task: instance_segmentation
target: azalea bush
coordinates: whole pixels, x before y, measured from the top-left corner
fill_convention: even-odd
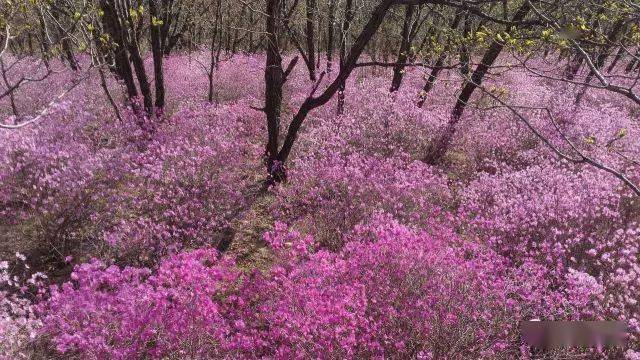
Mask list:
[[[452,200],[444,175],[420,162],[411,160],[406,154],[387,158],[379,156],[369,156],[358,154],[337,154],[327,151],[327,155],[320,155],[297,160],[291,172],[291,183],[275,189],[278,201],[274,205],[275,217],[306,229],[329,248],[339,248],[344,242],[344,238],[356,225],[370,221],[377,212],[386,212],[404,223],[416,226],[435,223],[434,219],[447,217],[444,207]]]
[[[27,128],[20,132],[6,131],[2,132],[0,178],[3,185],[0,189],[0,211],[2,218],[0,222],[7,230],[7,235],[13,238],[27,235],[31,241],[57,247],[61,253],[66,253],[75,244],[83,242],[91,237],[90,215],[103,210],[95,199],[116,182],[120,173],[118,166],[123,149],[115,131],[108,131],[104,123],[95,116],[79,109],[79,104],[64,103],[54,109],[41,126]]]
[[[442,356],[498,356],[519,351],[516,341],[519,321],[544,310],[559,318],[566,318],[572,311],[587,314],[597,298],[598,286],[586,274],[572,273],[572,280],[562,292],[553,293],[543,278],[529,277],[536,274],[509,270],[495,253],[449,236],[436,236],[410,229],[385,216],[379,216],[371,224],[355,229],[348,244],[338,252],[319,250],[320,244],[279,222],[264,238],[281,259],[268,271],[243,273],[235,267],[231,258],[221,257],[215,250],[198,250],[173,256],[163,262],[155,269],[109,266],[97,260],[76,267],[71,277],[72,281],[52,290],[51,298],[42,307],[44,325],[42,331],[51,336],[58,352],[92,358],[114,358],[183,356],[212,357],[228,356],[289,358],[293,357],[348,358],[397,355],[430,358]],[[549,305],[561,298],[566,299],[552,310]]]
[[[24,254],[15,253],[15,257],[8,261],[0,261],[0,359],[28,359],[35,355],[35,341],[43,323],[36,314],[37,308],[35,302],[42,299],[46,291],[46,283],[47,277],[44,273],[31,271]]]
[[[447,154],[435,165],[424,163],[426,152],[445,128],[461,81],[456,71],[444,71],[430,94],[421,93],[427,71],[416,66],[405,70],[403,87],[390,94],[387,69],[359,68],[346,82],[344,113],[338,115],[336,98],[309,114],[286,165],[287,182],[266,183],[263,62],[264,55],[236,55],[222,60],[215,69],[213,103],[206,101],[208,52],[165,57],[165,78],[168,102],[163,112],[145,114],[131,102],[121,102],[121,84],[108,78],[121,119],[104,96],[96,72],[55,105],[36,123],[15,131],[0,131],[0,254],[9,261],[0,263],[0,352],[8,358],[55,357],[76,359],[185,358],[419,358],[536,358],[539,354],[524,344],[518,325],[526,320],[620,320],[628,322],[630,335],[626,349],[559,350],[558,357],[636,358],[640,339],[640,252],[640,202],[620,179],[589,164],[559,160],[548,144],[575,158],[577,150],[625,173],[629,181],[639,181],[640,127],[632,107],[609,94],[590,91],[572,108],[576,89],[512,68],[486,81],[487,92],[516,105],[548,143],[541,140],[511,111],[479,91],[472,97]],[[303,65],[294,68],[285,83],[281,127],[286,126],[313,86]],[[30,272],[22,258],[13,260],[14,243],[52,259]],[[51,95],[67,86],[72,76],[63,72],[54,74],[49,95],[33,84],[21,89],[31,97]],[[42,102],[21,103],[23,114],[37,114]],[[320,89],[337,74],[327,73],[320,84]],[[426,100],[422,109],[416,104],[422,95]]]
[[[194,109],[181,110],[164,124],[145,145],[144,151],[133,150],[127,154],[123,177],[118,186],[103,193],[111,212],[107,214],[95,214],[94,219],[104,224],[102,235],[107,244],[114,247],[123,254],[136,254],[146,259],[153,259],[186,246],[218,245],[221,230],[225,228],[243,205],[248,187],[255,184],[255,173],[260,173],[259,151],[252,141],[258,132],[255,123],[255,114],[245,111],[244,119],[239,106],[232,105],[219,108],[205,105]]]
[[[470,232],[475,234],[515,265],[528,261],[539,264],[548,270],[547,274],[553,282],[564,285],[577,270],[590,275],[603,288],[602,299],[603,312],[597,314],[598,318],[621,318],[628,321],[634,338],[638,338],[638,305],[632,290],[638,286],[638,219],[636,210],[629,210],[629,203],[618,182],[602,173],[587,169],[577,172],[573,169],[552,164],[540,165],[517,171],[504,170],[494,176],[484,175],[474,182],[465,190],[461,213],[470,221],[464,221]]]

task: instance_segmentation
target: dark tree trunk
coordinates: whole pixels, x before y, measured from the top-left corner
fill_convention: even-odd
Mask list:
[[[100,6],[104,13],[102,20],[105,30],[115,44],[114,48],[105,50],[113,53],[115,64],[114,72],[124,80],[130,100],[136,98],[138,94],[133,77],[132,65],[136,75],[146,114],[151,116],[154,105],[151,88],[144,65],[138,44],[144,22],[142,16],[135,22],[128,10],[118,9],[119,4],[111,0],[100,0]],[[157,27],[152,28],[152,42],[154,46],[154,71],[157,71],[156,76],[160,75],[157,79],[156,86],[163,88],[162,69],[162,59],[161,42],[158,46]],[[160,105],[164,104],[164,90],[160,91]],[[155,2],[154,7],[154,13],[158,15],[158,9]],[[156,56],[158,47],[160,50],[160,56]],[[134,108],[138,110],[137,105],[132,101]]]
[[[376,32],[382,23],[386,14],[394,0],[383,0],[374,10],[371,16],[353,45],[348,55],[343,56],[342,66],[337,76],[319,96],[315,96],[319,83],[318,81],[312,91],[300,107],[289,125],[286,136],[279,151],[278,146],[282,98],[282,86],[295,65],[297,58],[294,59],[284,72],[278,43],[280,9],[280,0],[267,0],[267,7],[266,11],[267,19],[266,34],[267,62],[265,72],[266,91],[265,96],[265,106],[262,110],[266,113],[269,136],[266,148],[266,159],[270,182],[286,181],[286,172],[284,165],[289,156],[302,124],[311,111],[327,103],[340,89],[355,68],[358,60],[371,38]],[[352,4],[351,0],[347,1]]]
[[[265,79],[265,103],[264,110],[267,120],[268,138],[265,153],[265,157],[268,173],[271,181],[283,181],[285,176],[284,172],[277,159],[278,149],[278,139],[280,131],[280,126],[282,99],[282,91],[284,80],[284,74],[279,46],[279,37],[281,17],[281,0],[267,0],[266,13],[266,58]]]
[[[438,58],[433,69],[432,69],[419,97],[418,107],[422,108],[426,100],[428,93],[432,90],[445,62],[446,58],[446,53],[442,53]],[[451,29],[457,29],[461,20],[461,13],[457,12],[450,26]]]
[[[613,60],[607,69],[607,72],[610,73],[613,71],[619,62],[623,57],[625,53],[625,49],[624,46],[620,46]]]
[[[334,46],[335,42],[334,38],[335,24],[335,18],[336,4],[337,0],[330,0],[329,6],[328,23],[327,46],[326,52],[327,60],[327,72],[329,73],[332,71]]]
[[[607,38],[609,44],[616,42],[620,34],[624,29],[625,22],[619,20],[613,27]],[[596,69],[601,69],[604,65],[611,52],[611,46],[609,45],[601,49],[598,56],[595,61],[594,66],[595,64]],[[587,79],[587,83],[592,79],[595,74],[593,71],[590,71]]]
[[[446,58],[446,54],[441,54],[438,58],[435,64],[428,77],[427,81],[424,86],[419,96],[418,107],[422,108],[426,100],[428,94],[433,88],[440,72],[442,71],[442,67]]]
[[[28,51],[30,55],[34,55],[35,53],[34,49],[33,48],[33,40],[32,33],[28,31],[27,36]]]
[[[119,24],[118,16],[112,2],[105,0],[101,0],[100,3],[101,9],[104,13],[102,19],[105,30],[115,44],[116,45],[113,51],[114,66],[112,70],[124,83],[127,91],[128,99],[134,99],[139,95],[133,78],[133,74],[128,57],[123,34]]]
[[[153,109],[153,101],[150,84],[147,76],[142,57],[141,57],[139,48],[135,39],[132,39],[129,43],[129,56],[130,60],[133,65],[143,99],[144,108],[147,114],[151,114]]]
[[[220,53],[222,48],[221,45],[221,41],[217,41],[221,36],[219,33],[221,28],[220,24],[221,20],[221,0],[217,0],[216,5],[215,24],[210,46],[210,64],[208,74],[208,102],[213,104],[213,94],[214,90],[213,88],[214,72],[218,65]],[[216,47],[216,42],[218,43],[217,48]]]
[[[348,35],[354,15],[353,8],[353,0],[346,0],[345,9],[345,15],[342,27],[341,35],[340,50],[340,64],[341,72],[345,65],[345,61]],[[345,96],[346,84],[346,78],[339,84],[337,113],[340,115],[344,113]]]
[[[60,26],[57,27],[58,38],[62,48],[62,55],[69,65],[69,66],[73,71],[77,71],[79,69],[79,65],[73,53],[73,48],[70,39]],[[51,9],[51,14],[55,21],[59,24],[61,24],[60,12],[58,8],[53,5]]]
[[[415,6],[411,5],[407,5],[405,8],[405,17],[401,37],[401,42],[396,63],[393,70],[393,75],[390,92],[395,92],[400,88],[402,81],[406,64],[409,57],[409,53],[411,44],[411,33],[414,14],[415,10]]]
[[[588,74],[585,80],[585,85],[576,97],[575,103],[576,105],[580,104],[582,99],[586,93],[589,85],[597,73],[594,71],[599,71],[604,65],[607,59],[610,54],[611,46],[605,46],[604,48],[600,49],[599,53],[593,64],[596,70],[590,69]],[[611,31],[607,36],[607,42],[610,44],[615,42],[620,34],[624,28],[624,23],[621,19],[615,23]]]
[[[180,21],[181,11],[174,13],[173,8],[174,4],[174,0],[149,0],[152,1],[156,1],[156,11],[155,9],[157,19],[163,21],[159,26],[159,41],[164,55],[168,57],[181,38],[182,33],[185,29],[179,26],[178,22]]]
[[[580,56],[577,55],[572,58],[571,57],[568,61],[566,72],[566,78],[569,80],[574,80],[575,78],[578,74],[583,64],[584,59]]]
[[[348,55],[344,56],[341,68],[336,78],[319,96],[314,97],[313,93],[306,99],[292,120],[289,126],[287,133],[277,157],[278,161],[282,164],[286,162],[296,140],[299,131],[302,124],[311,111],[324,105],[332,99],[349,77],[356,66],[359,59],[367,45],[382,23],[390,7],[395,2],[392,0],[383,0],[377,6],[372,13],[370,18],[354,42],[350,50]]]
[[[315,49],[315,21],[316,16],[317,8],[316,0],[306,0],[306,33],[307,61],[307,65],[309,72],[309,76],[312,81],[316,81],[316,72]]]
[[[638,49],[633,57],[627,65],[625,69],[625,72],[628,73],[632,71],[633,71],[636,66],[640,61],[638,60],[640,57],[640,49]]]
[[[42,58],[47,68],[50,66],[49,61],[50,56],[51,52],[51,48],[48,36],[47,27],[44,17],[40,11],[38,15],[40,28],[41,44]]]
[[[231,40],[231,52],[234,56],[237,52],[237,48],[239,36],[239,28],[235,28],[233,32],[233,36]],[[239,17],[239,19],[243,19],[245,15],[247,10],[247,6],[243,4]]]
[[[322,56],[322,47],[323,35],[321,31],[319,30],[324,28],[323,20],[320,16],[320,18],[318,18],[317,29],[317,36],[315,45],[316,51],[316,65],[315,67],[317,72],[319,70],[321,66]]]
[[[15,100],[15,95],[13,89],[12,91],[13,84],[11,84],[8,78],[7,74],[7,70],[4,62],[2,58],[0,58],[0,70],[3,82],[7,90],[9,91],[8,94],[13,115],[15,116],[15,124],[17,124],[19,120],[18,119],[19,114],[18,111]]]
[[[463,31],[463,35],[464,39],[462,44],[460,48],[460,72],[463,77],[466,78],[470,75],[470,55],[468,47],[465,41],[469,35],[470,31],[471,20],[468,13],[465,13],[463,16],[464,20]]]
[[[118,107],[109,90],[108,87],[105,75],[103,69],[99,67],[98,70],[100,78],[101,88],[102,88],[104,93],[113,109],[116,116],[119,121],[122,122],[122,118],[119,110]]]
[[[68,63],[70,68],[74,71],[75,71],[79,70],[79,66],[77,61],[73,53],[73,50],[70,42],[68,38],[65,37],[61,39],[61,44],[64,55]]]
[[[462,116],[471,97],[474,92],[482,83],[483,79],[502,51],[505,44],[494,40],[471,76],[471,80],[465,84],[457,100],[449,121],[443,134],[437,139],[434,142],[425,158],[425,162],[432,164],[438,163],[446,152],[454,136],[456,126]],[[524,2],[512,17],[512,22],[518,22],[523,20],[530,11],[530,6],[528,2]],[[509,32],[513,29],[513,25],[508,25],[506,31]]]
[[[161,32],[163,24],[158,24],[155,22],[162,18],[161,17],[157,2],[159,0],[149,0],[150,20],[151,26],[150,30],[152,53],[153,58],[155,91],[155,107],[158,112],[163,110],[165,103],[165,92],[163,72],[163,63],[164,49],[162,36]]]

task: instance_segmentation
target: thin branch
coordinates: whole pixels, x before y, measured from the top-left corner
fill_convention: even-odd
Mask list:
[[[83,77],[85,78],[74,80],[72,83],[72,85],[60,94],[53,100],[35,117],[29,120],[16,125],[4,124],[0,124],[0,128],[13,130],[14,129],[19,129],[34,123],[38,121],[43,117],[47,115],[53,106],[55,105],[70,92],[84,80],[88,77]]]
[[[576,164],[586,163],[594,167],[611,174],[620,180],[634,192],[638,196],[640,196],[640,187],[631,180],[623,173],[614,169],[583,153],[560,129],[553,117],[549,109],[545,108],[534,108],[546,112],[559,134],[578,156],[577,158],[566,154],[557,147],[548,139],[537,130],[526,117],[516,110],[516,107],[523,108],[527,108],[520,106],[513,106],[508,104],[497,96],[482,86],[477,86],[481,91],[489,96],[501,105],[509,110],[519,119],[549,148],[560,158]]]

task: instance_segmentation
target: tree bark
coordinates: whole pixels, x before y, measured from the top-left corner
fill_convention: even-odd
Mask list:
[[[630,60],[625,69],[625,73],[629,73],[629,72],[633,71],[637,64],[639,63],[638,58],[640,58],[640,47],[636,52],[632,59]]]
[[[505,43],[494,40],[471,76],[471,81],[466,82],[458,98],[448,123],[444,132],[439,138],[435,140],[428,152],[424,160],[427,164],[435,164],[439,162],[448,149],[455,133],[456,126],[460,120],[473,93],[482,83],[483,79],[502,51]],[[524,19],[531,9],[528,2],[524,2],[516,12],[512,18],[512,22],[518,22]],[[508,25],[505,31],[509,32],[513,29],[513,25]]]
[[[447,56],[444,51],[437,59],[434,67],[431,71],[427,80],[419,96],[418,107],[422,108],[426,100],[428,93],[432,90],[434,85],[441,71]],[[461,20],[462,16],[461,12],[457,12],[450,26],[451,29],[457,29]]]
[[[100,4],[101,10],[105,13],[102,17],[103,26],[107,34],[115,44],[113,51],[114,66],[112,70],[125,84],[127,95],[130,100],[134,99],[139,95],[133,78],[133,74],[127,53],[124,36],[120,26],[117,13],[112,2],[107,0],[100,0]]]
[[[463,42],[460,48],[460,72],[463,77],[468,77],[470,73],[470,55],[468,47],[465,42],[470,32],[470,18],[468,12],[463,15],[464,20],[463,31],[463,38],[464,36]]]
[[[282,99],[282,89],[284,81],[284,72],[282,66],[282,59],[279,47],[279,37],[281,17],[281,0],[267,0],[266,13],[266,46],[265,91],[265,103],[264,110],[267,120],[268,137],[265,152],[265,157],[267,168],[271,181],[285,181],[285,176],[277,159],[278,149],[278,139],[280,131],[280,126]]]
[[[163,72],[163,57],[165,53],[161,31],[164,24],[157,24],[157,21],[162,19],[158,6],[157,0],[149,0],[150,22],[151,26],[150,30],[152,53],[153,58],[155,91],[155,107],[158,112],[163,110],[165,103],[165,90]]]
[[[215,23],[210,46],[210,63],[208,73],[208,102],[213,104],[213,90],[214,72],[217,67],[219,62],[219,58],[222,47],[221,46],[221,41],[217,41],[223,37],[219,33],[221,28],[220,24],[222,19],[221,6],[222,2],[221,0],[217,0],[216,3]],[[216,41],[218,45],[216,50]]]
[[[606,44],[605,47],[600,49],[597,57],[594,62],[594,65],[597,70],[600,70],[604,65],[606,61],[610,54],[611,46]],[[624,23],[622,20],[618,20],[614,25],[610,32],[607,36],[607,40],[610,45],[616,41],[617,41],[618,36],[624,28]],[[581,91],[576,97],[575,103],[576,105],[580,104],[583,98],[587,91],[589,86],[588,86],[595,76],[595,73],[592,69],[588,74],[585,80],[585,84]]]
[[[368,21],[356,39],[347,56],[345,56],[339,73],[332,83],[318,96],[314,96],[315,89],[306,99],[292,120],[289,126],[287,133],[277,157],[278,161],[283,164],[287,161],[289,155],[297,138],[298,133],[302,124],[311,111],[326,104],[342,87],[355,68],[359,59],[367,45],[382,23],[390,7],[394,4],[394,0],[382,0],[373,11]]]
[[[411,33],[413,20],[415,9],[415,5],[405,5],[405,17],[401,37],[401,42],[397,58],[396,65],[393,70],[393,75],[390,92],[394,92],[400,89],[404,73],[405,66],[409,57],[411,42]]]
[[[327,72],[329,73],[332,71],[334,46],[335,42],[334,38],[335,24],[335,18],[336,4],[337,0],[330,0],[329,6],[328,23],[327,46],[326,55],[327,59]]]
[[[316,81],[316,72],[315,49],[315,26],[317,7],[316,0],[306,0],[306,40],[307,54],[308,58],[307,65],[309,72],[309,76],[312,81]]]
[[[144,108],[147,114],[151,114],[153,109],[153,101],[150,84],[145,69],[143,60],[141,56],[139,48],[137,44],[137,40],[133,39],[129,43],[129,57],[135,71],[138,82],[143,99]]]
[[[69,37],[59,25],[57,28],[58,38],[62,48],[62,54],[64,55],[64,59],[68,62],[69,66],[73,71],[77,71],[79,69],[79,65],[73,53],[73,48]],[[51,15],[58,24],[61,24],[60,10],[55,6],[51,6]]]
[[[341,72],[345,65],[345,61],[347,44],[347,39],[348,35],[354,15],[353,8],[353,0],[346,0],[345,7],[345,15],[343,23],[342,28],[340,47],[340,64]],[[337,113],[340,115],[344,113],[345,96],[346,84],[346,78],[339,84]]]
[[[2,79],[6,87],[9,91],[8,95],[9,95],[10,104],[12,112],[15,117],[15,124],[17,124],[19,120],[18,119],[19,114],[18,111],[15,100],[15,95],[9,80],[7,76],[7,70],[4,61],[0,56],[0,72],[2,76]]]

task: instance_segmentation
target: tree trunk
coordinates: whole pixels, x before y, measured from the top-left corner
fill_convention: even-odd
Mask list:
[[[163,72],[163,63],[164,49],[161,31],[161,26],[164,24],[157,24],[157,20],[161,19],[160,12],[157,5],[157,0],[149,0],[150,20],[151,26],[150,30],[152,53],[153,59],[155,83],[155,106],[156,110],[161,112],[165,104],[165,92]]]
[[[99,73],[101,86],[103,90],[104,93],[113,109],[116,116],[119,121],[122,122],[123,120],[117,105],[111,94],[109,90],[104,72],[102,68],[98,67],[98,71]]]
[[[370,18],[354,42],[350,50],[348,55],[344,56],[341,68],[336,78],[319,96],[315,97],[313,93],[306,99],[292,120],[277,158],[280,163],[284,164],[288,158],[295,142],[299,131],[302,124],[311,111],[324,105],[332,99],[349,77],[356,66],[359,59],[372,37],[377,31],[384,20],[387,12],[394,1],[392,0],[382,0],[376,7],[372,13]]]
[[[114,65],[112,70],[125,84],[129,101],[134,99],[139,95],[133,78],[133,74],[127,53],[124,37],[118,20],[116,11],[112,3],[107,0],[101,0],[100,5],[101,9],[104,13],[102,20],[105,31],[116,45],[113,54]],[[131,104],[135,107],[135,102]]]
[[[575,78],[578,74],[583,64],[584,59],[583,58],[576,55],[575,57],[569,59],[568,62],[566,70],[566,78],[569,80],[574,80]]]
[[[341,71],[345,65],[345,61],[348,35],[354,15],[353,10],[353,0],[346,0],[345,9],[345,15],[342,27],[341,39],[340,48],[340,65]],[[339,84],[338,98],[338,103],[337,112],[339,116],[344,113],[345,96],[346,84],[346,79]]]
[[[438,58],[435,64],[428,77],[427,81],[424,86],[419,96],[418,107],[422,108],[426,100],[428,94],[432,89],[436,81],[438,76],[442,69],[442,67],[446,58],[446,54],[441,54]]]
[[[140,89],[140,91],[143,97],[143,102],[145,110],[147,114],[151,114],[153,109],[153,101],[150,84],[148,79],[142,58],[140,54],[139,48],[135,39],[132,39],[129,43],[129,57],[134,68]]]
[[[49,62],[51,51],[47,27],[42,11],[38,11],[38,16],[40,28],[41,43],[42,59],[48,69],[50,65]]]
[[[638,60],[640,57],[640,49],[638,49],[633,57],[627,65],[627,66],[625,69],[625,73],[628,73],[634,70],[634,69],[639,62]]]
[[[60,25],[57,28],[58,38],[62,48],[62,52],[63,58],[68,62],[69,66],[73,71],[78,71],[79,67],[78,63],[73,53],[73,48],[70,40],[66,33],[63,30]],[[51,15],[58,24],[61,24],[60,11],[55,7],[51,7]]]
[[[609,55],[611,48],[610,46],[606,46],[600,49],[599,53],[593,64],[595,68],[595,72],[592,68],[590,70],[585,80],[585,84],[581,91],[576,97],[575,104],[579,105],[587,91],[590,83],[595,76],[597,70],[598,72],[604,65]],[[617,40],[618,36],[624,28],[624,22],[620,20],[621,21],[616,22],[607,37],[607,43],[613,43]]]
[[[464,36],[463,42],[460,48],[460,72],[463,77],[466,78],[470,75],[470,55],[468,47],[465,41],[469,35],[470,31],[470,22],[471,22],[468,12],[463,15],[464,20],[463,31],[463,38]]]
[[[278,139],[280,131],[280,124],[282,100],[282,91],[284,80],[284,72],[282,66],[282,59],[279,47],[279,30],[281,18],[281,0],[267,0],[266,15],[266,46],[265,91],[265,105],[264,110],[267,119],[268,139],[265,152],[265,158],[270,181],[280,182],[285,180],[285,174],[283,169],[277,159],[278,149]]]
[[[620,46],[613,60],[607,69],[607,72],[610,73],[613,71],[619,62],[623,57],[625,52],[625,50],[624,46]]]
[[[471,81],[467,82],[463,88],[458,98],[450,119],[443,134],[439,138],[435,140],[428,152],[424,160],[427,164],[435,164],[439,162],[448,149],[455,133],[455,129],[465,110],[466,106],[477,87],[481,85],[485,76],[500,54],[504,47],[504,43],[500,42],[494,40],[471,76]],[[512,18],[512,22],[518,22],[523,20],[530,11],[530,7],[528,2],[524,2],[516,12]],[[514,26],[508,25],[506,31],[509,32],[512,30]]]
[[[418,107],[422,108],[426,100],[428,93],[432,90],[437,78],[441,71],[447,56],[446,53],[443,52],[438,58],[433,69],[432,69],[420,95],[418,103]],[[462,16],[460,12],[457,12],[450,26],[450,28],[454,30],[458,28]]]
[[[312,81],[316,81],[316,72],[315,49],[315,20],[317,8],[316,0],[306,0],[306,36],[307,54],[308,58],[307,65],[309,72],[309,76]]]
[[[218,35],[220,30],[221,14],[221,0],[217,0],[216,7],[215,22],[214,29],[210,46],[210,64],[208,74],[208,102],[213,104],[213,88],[214,72],[218,65],[218,59],[221,48],[220,43],[222,42],[218,42],[218,51],[216,51],[216,42],[219,37]]]
[[[329,74],[332,70],[333,62],[334,42],[335,43],[334,37],[335,23],[335,18],[336,4],[337,0],[330,0],[329,6],[328,23],[327,46],[326,52],[327,60],[327,71]]]
[[[8,94],[13,115],[15,116],[15,123],[17,126],[18,120],[19,115],[15,100],[15,96],[14,91],[15,89],[12,90],[12,85],[9,80],[7,76],[7,70],[4,61],[0,56],[0,70],[5,87],[9,90]]]
[[[409,55],[411,43],[411,31],[415,7],[416,6],[410,5],[405,6],[405,17],[401,37],[401,42],[396,63],[393,70],[393,75],[390,92],[395,92],[400,88],[404,73],[405,66]]]

